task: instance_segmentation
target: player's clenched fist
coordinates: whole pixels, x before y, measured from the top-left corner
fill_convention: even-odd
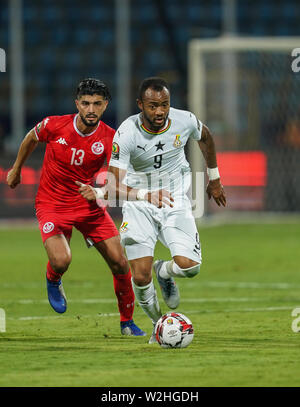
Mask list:
[[[7,183],[11,188],[15,188],[19,183],[20,185],[21,179],[21,174],[20,170],[12,169],[8,172],[7,179]]]
[[[208,199],[212,199],[210,198],[213,197],[218,206],[223,205],[225,208],[226,204],[226,198],[225,193],[223,187],[220,182],[220,178],[215,180],[210,180],[207,186],[207,187],[206,191],[208,195]]]
[[[95,190],[91,185],[87,185],[82,183],[78,181],[75,181],[75,182],[79,187],[78,191],[84,198],[90,201],[95,200],[97,199],[97,195]]]

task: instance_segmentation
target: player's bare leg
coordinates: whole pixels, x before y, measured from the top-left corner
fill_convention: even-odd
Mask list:
[[[120,314],[120,319],[121,333],[124,335],[145,336],[146,334],[133,322],[134,302],[134,294],[131,282],[131,273],[128,262],[121,245],[119,236],[115,236],[94,244],[96,248],[105,260],[110,268],[113,275],[114,290],[118,300],[118,306]]]
[[[47,265],[47,273],[46,278],[49,303],[56,312],[63,313],[67,310],[67,302],[61,279],[62,276],[68,268],[71,261],[71,252],[69,244],[69,240],[62,234],[49,237],[44,244],[48,257],[49,261]]]
[[[141,258],[135,259],[130,261],[133,277],[132,279],[132,283],[135,295],[140,305],[143,310],[149,317],[152,321],[154,327],[156,323],[161,316],[162,315],[155,288],[152,277],[152,269],[153,257],[148,256]],[[149,343],[155,343],[156,341],[153,328],[153,332],[150,338]]]
[[[192,277],[196,275],[200,270],[200,263],[199,263],[184,256],[174,256],[172,260],[168,261],[158,260],[154,263],[154,268],[162,293],[164,300],[170,309],[174,309],[178,307],[180,300],[179,290],[173,277]]]

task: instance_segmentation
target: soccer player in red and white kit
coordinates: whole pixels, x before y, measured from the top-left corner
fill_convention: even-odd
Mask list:
[[[36,213],[43,241],[48,257],[46,278],[49,302],[56,312],[61,313],[66,311],[67,303],[61,280],[71,261],[71,252],[69,244],[73,226],[81,232],[89,245],[94,245],[106,261],[112,272],[115,292],[117,297],[120,315],[121,333],[125,335],[145,336],[144,332],[137,327],[132,318],[134,309],[134,295],[131,283],[131,274],[127,260],[120,242],[119,233],[105,207],[99,207],[95,201],[89,202],[79,194],[78,187],[85,185],[91,185],[95,174],[109,164],[112,148],[112,141],[115,133],[113,129],[100,120],[111,98],[108,87],[98,79],[88,78],[79,83],[75,102],[78,110],[78,114],[71,114],[60,116],[51,116],[44,119],[29,132],[21,143],[16,160],[7,177],[7,184],[14,189],[21,181],[21,170],[24,163],[40,141],[47,144],[39,186],[35,202]]]

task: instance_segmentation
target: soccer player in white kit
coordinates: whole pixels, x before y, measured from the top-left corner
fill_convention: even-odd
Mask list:
[[[133,290],[140,306],[155,324],[162,314],[152,277],[152,267],[153,267],[165,301],[169,308],[174,309],[178,307],[180,299],[179,290],[173,277],[194,277],[199,273],[201,262],[201,249],[199,237],[187,192],[190,186],[190,167],[185,156],[184,147],[190,137],[197,140],[206,162],[209,182],[206,190],[209,198],[213,197],[218,205],[226,206],[226,198],[220,179],[217,163],[215,146],[209,129],[190,112],[171,108],[169,85],[161,78],[153,77],[146,79],[141,83],[137,103],[142,112],[126,119],[116,131],[113,142],[113,149],[108,172],[111,176],[105,190],[84,185],[81,189],[82,195],[88,199],[103,198],[106,192],[110,195],[115,195],[117,199],[123,200],[123,220],[120,230],[121,239],[131,266]],[[158,239],[171,251],[172,260],[167,261],[158,260],[153,264],[154,249]],[[156,342],[154,332],[148,343]]]

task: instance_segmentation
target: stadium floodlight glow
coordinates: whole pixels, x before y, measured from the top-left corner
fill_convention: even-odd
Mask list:
[[[0,72],[6,72],[6,53],[4,49],[0,48]]]

